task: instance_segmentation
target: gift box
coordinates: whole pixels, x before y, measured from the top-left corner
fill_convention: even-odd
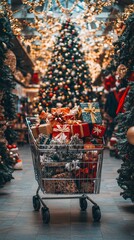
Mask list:
[[[93,137],[102,138],[104,136],[106,129],[107,128],[103,125],[99,125],[95,124],[94,123],[93,128],[91,133]]]
[[[45,123],[47,124],[43,124],[39,125],[40,124],[32,126],[31,127],[31,128],[34,138],[37,138],[38,137],[40,133],[42,133],[48,136],[52,133],[52,127],[50,123]]]
[[[68,113],[70,114],[65,115],[64,118],[67,123],[68,123],[69,120],[75,120],[75,115]]]
[[[78,123],[71,125],[71,134],[73,135],[78,134],[80,138],[86,137],[90,136],[90,132],[89,125],[88,123],[84,123],[78,122]]]
[[[45,188],[46,193],[50,193],[65,194],[74,193],[78,193],[78,189],[76,184],[74,180],[72,178],[72,174],[68,172],[63,173],[59,174],[53,176],[51,180],[43,180],[44,190]]]
[[[62,108],[51,108],[51,113],[54,114],[56,113],[65,115],[69,114],[70,110],[70,108],[69,107],[66,107]]]
[[[69,141],[70,139],[70,125],[65,124],[63,125],[57,124],[59,125],[54,126],[53,129],[52,138],[56,140],[59,140],[60,143],[65,143]]]
[[[52,126],[52,127],[59,124],[64,124],[65,122],[64,116],[63,113],[59,113],[55,112],[56,113],[51,114],[51,117],[49,117],[49,120]]]
[[[80,105],[82,109],[82,117],[84,122],[95,124],[94,123],[100,124],[102,123],[102,119],[100,111],[99,104],[98,102],[94,102],[92,103],[80,103]]]

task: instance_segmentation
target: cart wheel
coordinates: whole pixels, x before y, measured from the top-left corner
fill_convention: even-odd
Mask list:
[[[41,210],[42,214],[42,218],[43,222],[47,224],[48,222],[49,224],[50,218],[50,213],[48,208],[42,207]]]
[[[35,211],[39,211],[41,206],[40,201],[37,195],[33,196],[33,207]]]
[[[99,206],[95,206],[95,204],[92,208],[92,216],[95,222],[99,222],[101,218],[101,214],[100,207]]]
[[[80,207],[82,211],[85,211],[87,208],[87,200],[84,198],[80,198]]]

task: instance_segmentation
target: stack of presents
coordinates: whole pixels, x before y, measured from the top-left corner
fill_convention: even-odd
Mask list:
[[[103,147],[103,138],[105,133],[106,127],[102,124],[102,120],[99,106],[98,102],[93,102],[91,103],[81,103],[80,106],[77,106],[72,109],[67,107],[61,108],[52,108],[50,112],[42,111],[38,119],[37,123],[31,126],[32,133],[37,143],[40,147],[44,147],[48,149],[48,155],[46,152],[41,156],[42,167],[43,174],[44,178],[43,183],[44,188],[47,193],[93,193],[95,186],[95,181],[98,177],[98,164],[101,154]]]

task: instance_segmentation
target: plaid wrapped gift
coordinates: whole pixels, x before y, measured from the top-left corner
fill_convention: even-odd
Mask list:
[[[80,103],[80,105],[82,109],[82,117],[84,122],[95,124],[94,123],[100,124],[102,123],[102,119],[100,111],[99,104],[98,102],[94,102],[92,103]]]
[[[70,139],[70,125],[65,124],[63,125],[57,124],[59,125],[57,125],[53,127],[52,138],[59,141],[61,143],[65,143],[69,141]]]
[[[94,123],[92,131],[92,135],[93,137],[102,138],[104,136],[106,129],[107,128],[103,125],[99,125],[95,124]]]
[[[52,133],[52,127],[50,123],[45,123],[47,124],[40,124],[39,126],[39,124],[31,126],[31,128],[34,138],[38,138],[39,134],[42,133],[48,136]]]

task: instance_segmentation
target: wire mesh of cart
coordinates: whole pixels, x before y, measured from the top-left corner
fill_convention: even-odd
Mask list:
[[[103,159],[103,154],[104,144],[98,144],[93,148],[85,148],[83,144],[79,145],[65,144],[52,144],[51,142],[48,144],[38,144],[33,135],[31,128],[32,124],[36,123],[36,117],[31,117],[26,119],[28,130],[28,134],[32,157],[35,176],[38,186],[36,193],[33,197],[33,207],[35,211],[39,211],[41,207],[42,219],[44,223],[49,223],[50,219],[50,213],[49,208],[45,205],[45,200],[52,199],[74,199],[78,198],[81,211],[85,211],[87,208],[87,199],[92,205],[92,217],[95,222],[99,222],[101,218],[101,211],[99,206],[89,196],[89,194],[98,194],[100,191],[101,175]],[[44,193],[43,198],[39,193],[40,189]]]

